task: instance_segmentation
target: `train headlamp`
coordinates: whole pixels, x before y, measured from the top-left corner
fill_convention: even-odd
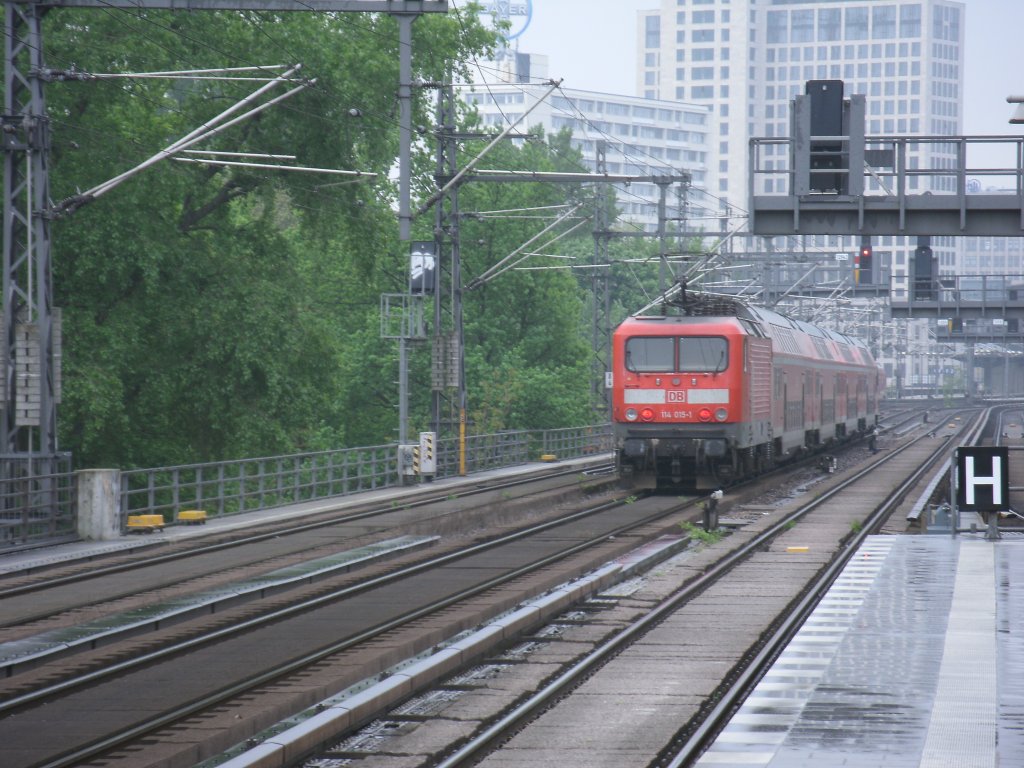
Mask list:
[[[638,417],[638,413],[636,409],[632,408],[627,408],[625,411],[625,417],[627,421],[636,421]]]
[[[728,414],[726,408],[718,408],[715,412],[715,416],[716,420],[721,421],[726,421]]]
[[[712,416],[711,410],[707,408],[704,408],[699,411],[698,416],[700,420],[706,422],[711,420]]]
[[[644,408],[640,414],[641,419],[645,421],[650,421],[654,419],[654,410],[650,408]]]

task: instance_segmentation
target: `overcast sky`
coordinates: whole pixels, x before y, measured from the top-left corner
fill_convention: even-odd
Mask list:
[[[533,0],[533,15],[528,27],[518,39],[520,52],[544,54],[549,57],[549,76],[563,79],[564,87],[612,93],[634,94],[636,47],[636,10],[660,7],[658,0]],[[966,36],[963,79],[965,105],[963,126],[966,134],[1022,135],[1024,126],[1010,126],[1008,120],[1014,108],[1005,101],[1007,95],[1024,93],[1024,0],[962,0],[966,8]],[[522,18],[513,20],[515,24],[522,25]]]

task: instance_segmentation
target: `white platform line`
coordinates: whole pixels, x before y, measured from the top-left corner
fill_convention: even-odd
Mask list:
[[[997,682],[995,543],[986,541],[961,541],[949,623],[946,635],[935,701],[925,741],[920,768],[994,768],[996,761],[997,707],[995,694]]]

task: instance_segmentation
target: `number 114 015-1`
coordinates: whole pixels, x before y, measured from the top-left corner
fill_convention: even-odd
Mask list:
[[[689,419],[693,417],[693,413],[689,411],[673,411],[663,410],[660,415],[664,419]]]

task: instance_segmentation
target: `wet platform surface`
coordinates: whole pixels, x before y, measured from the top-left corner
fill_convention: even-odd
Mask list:
[[[830,767],[943,768],[1024,766],[1024,537],[1010,535],[991,543],[978,536],[871,536],[859,550],[824,599],[709,750],[695,763],[702,768],[826,768]]]

